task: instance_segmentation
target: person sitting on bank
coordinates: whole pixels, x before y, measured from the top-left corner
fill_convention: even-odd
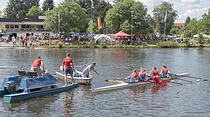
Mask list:
[[[131,74],[126,78],[125,79],[125,80],[130,79],[130,83],[138,82],[140,79],[139,74],[138,76],[137,70],[134,69],[132,74]]]
[[[67,86],[67,75],[70,74],[71,78],[72,84],[74,84],[73,75],[74,64],[73,63],[72,58],[70,58],[70,54],[68,52],[66,56],[67,56],[67,57],[63,59],[62,65],[63,71],[64,73],[65,71],[65,86]],[[65,64],[65,68],[64,70],[64,66]]]
[[[43,72],[45,72],[44,66],[43,59],[41,59],[40,55],[33,63],[31,69],[32,71],[36,72],[39,77],[41,77]],[[40,67],[41,65],[42,69]]]
[[[83,77],[90,78],[88,77],[93,78],[93,76],[91,72],[92,71],[93,71],[98,75],[100,74],[93,68],[97,65],[96,64],[94,61],[93,63],[87,66],[83,71]]]

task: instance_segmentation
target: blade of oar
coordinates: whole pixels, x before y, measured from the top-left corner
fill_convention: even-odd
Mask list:
[[[180,78],[176,79],[177,80],[179,80],[191,83],[193,82],[191,81],[186,80],[182,79],[178,79]]]
[[[170,82],[172,83],[181,85],[185,85],[184,84],[172,81]]]
[[[112,80],[104,80],[107,82],[118,83],[122,83],[124,81]]]
[[[193,79],[197,79],[197,81],[201,81],[199,80],[203,79],[203,81],[208,81],[208,79],[201,78],[197,77],[189,76],[184,76],[184,77]]]

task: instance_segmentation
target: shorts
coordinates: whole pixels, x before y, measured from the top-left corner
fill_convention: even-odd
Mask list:
[[[73,69],[71,68],[65,68],[65,74],[67,75],[68,74],[73,75]]]

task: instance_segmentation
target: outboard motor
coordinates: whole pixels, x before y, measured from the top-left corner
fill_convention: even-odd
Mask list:
[[[16,91],[16,85],[14,81],[9,81],[8,83],[7,81],[6,90],[8,93],[15,93]]]

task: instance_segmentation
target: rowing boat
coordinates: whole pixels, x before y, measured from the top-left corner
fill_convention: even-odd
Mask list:
[[[142,82],[130,83],[118,80],[115,80],[120,83],[118,84],[116,84],[108,86],[101,87],[90,89],[91,90],[93,91],[91,92],[101,92],[115,90],[125,88],[132,87],[136,86],[150,84],[154,82],[151,80],[150,80],[146,82]],[[169,78],[160,78],[163,79],[164,81],[168,81],[176,79],[180,77],[185,74],[187,73],[184,73],[182,74],[173,75]]]
[[[81,76],[83,75],[74,74],[73,77],[74,81],[79,83],[80,84],[86,85],[90,85],[92,80],[91,78],[85,78]],[[58,72],[56,72],[56,76],[59,76],[57,78],[62,81],[66,80],[65,79],[64,77],[65,77],[64,73]],[[67,82],[72,82],[71,79],[71,77],[69,76],[67,76]]]

